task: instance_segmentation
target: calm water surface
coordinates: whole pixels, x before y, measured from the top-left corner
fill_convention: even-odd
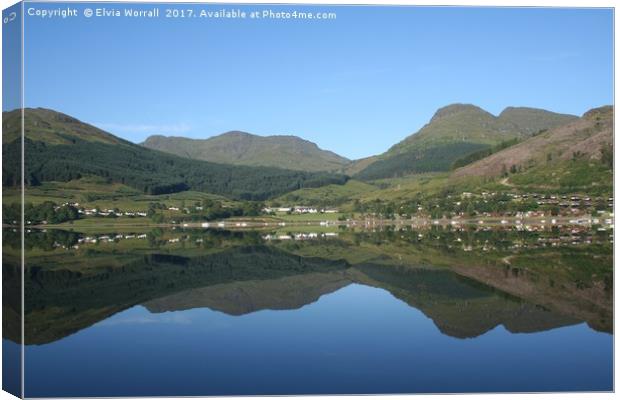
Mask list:
[[[443,233],[430,244],[410,241],[420,233],[412,232],[400,236],[341,233],[335,238],[311,241],[264,241],[261,236],[242,234],[217,234],[206,237],[161,234],[157,240],[102,242],[91,247],[83,241],[47,249],[46,257],[31,256],[36,269],[27,271],[25,379],[27,397],[283,394],[580,391],[610,391],[613,373],[610,288],[602,285],[609,257],[607,245],[568,246],[563,249],[531,248],[528,254],[512,249],[512,234],[495,234],[493,255],[445,245],[455,239]],[[471,233],[474,247],[479,234]],[[575,273],[575,261],[583,270]],[[540,234],[531,243],[541,243]],[[532,251],[539,262],[530,260]]]

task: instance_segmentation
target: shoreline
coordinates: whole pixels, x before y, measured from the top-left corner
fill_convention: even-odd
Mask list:
[[[601,225],[613,228],[615,218],[611,215],[604,215],[596,218],[589,215],[575,215],[577,216],[537,217],[524,218],[512,217],[495,217],[442,219],[422,218],[400,219],[352,219],[344,221],[332,220],[300,221],[258,221],[254,219],[240,219],[213,221],[177,223],[151,223],[147,222],[133,223],[116,223],[112,221],[103,219],[95,222],[93,217],[92,225],[63,223],[59,224],[46,224],[26,225],[26,229],[86,229],[102,227],[117,228],[167,228],[212,229],[237,229],[276,228],[302,226],[314,226],[323,228],[344,226],[349,227],[367,228],[387,226],[410,226],[414,227],[447,226],[485,226],[489,227],[508,226],[524,226],[534,225],[538,226],[559,227],[566,225],[577,226],[584,226]],[[17,226],[3,224],[3,228],[17,228]]]

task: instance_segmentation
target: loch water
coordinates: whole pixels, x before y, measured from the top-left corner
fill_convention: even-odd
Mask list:
[[[613,391],[613,295],[611,233],[583,230],[483,230],[475,228],[389,229],[379,232],[339,230],[332,232],[239,232],[208,230],[82,233],[63,231],[32,231],[27,238],[25,281],[24,388],[27,397],[267,395],[302,394]],[[11,259],[11,232],[5,232],[4,286],[8,287],[20,277],[17,260]],[[10,319],[5,324],[3,343],[6,358],[19,353],[20,334]],[[16,299],[5,297],[5,316],[12,305],[18,308]]]

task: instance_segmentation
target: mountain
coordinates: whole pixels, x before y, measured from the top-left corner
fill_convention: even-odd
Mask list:
[[[176,293],[185,293],[189,290],[204,287],[214,288],[214,293],[208,293],[225,311],[241,314],[253,307],[231,304],[235,299],[219,289],[224,284],[244,286],[239,282],[248,282],[247,287],[258,286],[260,281],[270,282],[264,288],[276,290],[278,283],[291,286],[287,289],[282,287],[272,295],[268,291],[245,294],[247,299],[255,295],[263,297],[255,307],[297,308],[341,287],[337,273],[349,267],[346,263],[312,257],[301,257],[264,246],[238,246],[228,249],[200,250],[201,255],[192,257],[170,254],[128,254],[124,252],[100,255],[105,262],[94,265],[92,257],[75,257],[65,254],[53,259],[46,253],[31,262],[24,272],[25,287],[29,294],[24,307],[27,323],[25,338],[26,344],[43,344],[58,340],[128,308],[162,298],[162,302],[154,302],[148,307],[156,312],[159,307],[171,307],[183,296],[167,297]],[[13,256],[4,259],[3,286],[8,297],[3,311],[15,318],[21,303],[19,291],[7,289],[20,287],[18,282],[21,278],[19,260]],[[12,328],[4,331],[16,342],[21,340],[18,320],[2,322]],[[294,297],[275,305],[278,293]],[[185,302],[198,301],[197,297],[189,297]],[[76,263],[88,264],[75,270]],[[61,268],[47,268],[52,264]],[[197,296],[201,291],[190,292]],[[119,265],[115,269],[109,265]]]
[[[549,287],[547,275],[534,280],[525,275],[507,274],[499,254],[490,256],[500,264],[467,257],[460,250],[433,249],[436,243],[389,247],[375,235],[358,237],[364,246],[345,241],[328,244],[305,243],[287,244],[289,251],[273,246],[242,244],[250,233],[204,232],[204,241],[220,245],[211,248],[197,247],[150,249],[141,244],[121,249],[102,249],[97,252],[97,262],[93,262],[92,254],[72,249],[53,255],[45,251],[32,254],[24,270],[16,254],[9,255],[4,259],[3,278],[6,300],[3,311],[9,317],[3,321],[5,337],[16,342],[21,340],[19,319],[21,303],[19,290],[11,290],[20,286],[23,269],[24,286],[29,294],[23,306],[26,321],[25,344],[42,344],[56,341],[139,304],[156,313],[206,307],[232,315],[242,315],[266,309],[277,310],[297,309],[351,284],[360,284],[383,289],[430,318],[444,334],[459,338],[476,337],[502,324],[511,332],[535,332],[585,321],[604,322],[597,327],[605,331],[611,331],[613,296],[600,285],[593,285],[587,290],[578,289],[573,281],[563,273],[569,265],[570,257],[561,257],[552,274],[557,285]],[[341,257],[356,258],[359,249],[374,250],[374,261],[351,263]],[[41,233],[42,243],[54,243],[64,231],[49,230]],[[440,254],[446,265],[439,268],[429,267],[427,255]],[[399,257],[411,255],[419,262],[403,264]],[[308,252],[323,253],[330,249],[323,257],[298,254]],[[19,247],[19,240],[14,232],[9,241]],[[600,262],[611,265],[611,253]],[[426,267],[414,267],[423,261]],[[554,251],[574,251],[569,248]],[[512,258],[520,257],[511,251]]]
[[[403,268],[381,265],[363,264],[354,268],[356,281],[363,284],[384,289],[413,308],[420,310],[423,314],[432,320],[442,333],[457,338],[475,338],[501,325],[512,333],[535,332],[576,324],[578,320],[540,307],[533,303],[526,302],[517,297],[508,296],[505,292],[496,290],[490,285],[481,284],[473,279],[468,279],[447,269]]]
[[[175,156],[133,144],[95,127],[56,111],[38,108],[24,110],[25,179],[27,185],[36,185],[46,181],[68,181],[86,176],[101,176],[112,182],[125,184],[149,194],[162,194],[190,190],[213,193],[244,200],[262,200],[305,187],[313,187],[337,183],[343,184],[347,180],[346,176],[320,172],[294,171],[271,167],[255,167],[226,165]],[[20,160],[21,150],[21,110],[3,113],[3,186],[15,186],[21,182]]]
[[[57,145],[73,144],[78,140],[116,145],[119,144],[129,144],[131,143],[93,126],[82,122],[75,118],[59,112],[42,108],[28,108],[24,110],[24,133],[27,138],[34,141]],[[3,112],[2,126],[3,130],[2,143],[9,143],[17,139],[21,136],[21,131],[22,113],[20,108],[9,112]]]
[[[470,176],[497,177],[512,172],[523,171],[510,179],[517,181],[527,174],[530,179],[538,178],[539,183],[547,185],[560,184],[560,180],[565,179],[564,184],[576,184],[565,180],[578,168],[590,168],[590,173],[582,177],[589,185],[595,177],[593,167],[611,172],[613,149],[613,118],[614,114],[612,106],[606,106],[588,111],[582,117],[571,122],[548,130],[519,143],[459,169],[454,172],[454,177]]]
[[[205,307],[232,315],[238,316],[262,310],[294,310],[315,302],[322,296],[337,291],[351,283],[343,269],[325,272],[315,272],[284,277],[276,279],[240,281],[203,287],[195,288],[146,302],[142,305],[153,313],[184,310]]]
[[[351,284],[359,284],[384,289],[410,306],[421,311],[434,322],[441,332],[456,338],[471,338],[479,336],[502,324],[511,332],[536,332],[579,323],[579,320],[550,311],[495,290],[449,271],[418,268],[400,268],[388,265],[362,264],[343,270],[309,273],[272,279],[238,281],[196,288],[152,300],[142,304],[151,314],[200,308],[208,308],[236,316],[247,314],[262,310],[294,310],[315,302],[322,296],[335,292]]]
[[[316,144],[295,136],[259,136],[244,132],[232,131],[207,139],[193,139],[181,137],[150,136],[142,145],[149,148],[193,159],[202,160],[226,164],[276,167],[294,170],[311,171],[332,171],[340,169],[349,164],[349,160],[332,152],[320,149]]]
[[[502,111],[498,117],[498,121],[503,124],[511,124],[517,127],[519,131],[529,136],[541,131],[557,126],[563,125],[576,119],[576,116],[564,114],[555,113],[539,109],[523,107],[508,107]]]
[[[525,138],[541,130],[548,129],[567,123],[578,117],[538,109],[508,107],[498,117],[476,106],[468,104],[452,104],[438,110],[429,122],[417,132],[395,145],[355,175],[357,178],[369,180],[402,176],[407,174],[440,171],[448,171],[456,160],[473,153],[507,141]]]

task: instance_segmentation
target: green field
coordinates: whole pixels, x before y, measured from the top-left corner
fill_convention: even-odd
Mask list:
[[[111,229],[115,231],[124,231],[122,232],[140,230],[157,226],[149,218],[143,217],[119,217],[115,218],[105,217],[85,217],[80,219],[59,224],[48,224],[47,227],[82,231],[94,231],[99,232]]]
[[[356,180],[349,180],[345,185],[328,185],[316,188],[306,188],[297,190],[286,194],[276,199],[275,202],[285,205],[291,206],[296,205],[308,205],[318,207],[332,206],[333,207],[341,205],[349,201],[353,197],[378,190],[376,186]]]
[[[367,202],[376,200],[387,201],[405,200],[413,197],[420,193],[427,195],[437,194],[449,184],[449,176],[445,173],[430,173],[426,174],[420,174],[399,178],[377,180],[372,182],[376,187],[381,188],[369,192],[359,193],[353,197],[363,202]]]
[[[152,195],[144,194],[125,185],[114,183],[109,183],[103,178],[90,177],[66,182],[46,182],[38,186],[28,186],[25,195],[25,201],[36,205],[48,201],[60,204],[67,202],[76,202],[87,208],[112,209],[117,208],[123,211],[140,211],[145,212],[148,208],[149,203],[154,202],[164,203],[170,207],[192,206],[196,202],[200,202],[204,199],[218,200],[233,203],[224,197],[206,193],[191,191],[186,191],[172,194]],[[20,203],[21,194],[18,189],[5,187],[3,193],[3,204]]]
[[[279,220],[287,222],[309,222],[332,221],[337,221],[341,217],[346,214],[338,212],[336,213],[329,213],[301,214],[297,214],[277,213],[276,216]]]

